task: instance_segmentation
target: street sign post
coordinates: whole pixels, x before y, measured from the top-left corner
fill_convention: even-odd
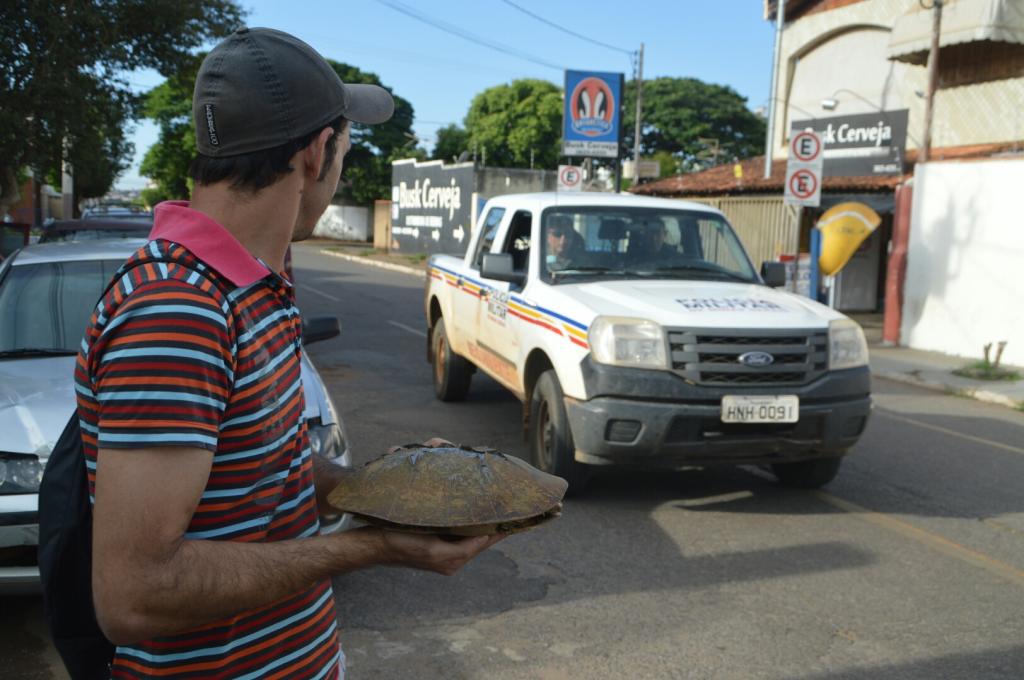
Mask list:
[[[583,173],[581,167],[570,165],[559,165],[558,170],[558,191],[573,192],[578,192],[582,190],[582,183]]]
[[[818,207],[820,203],[824,151],[822,137],[814,130],[803,130],[793,134],[790,141],[784,192],[785,203],[802,207]]]

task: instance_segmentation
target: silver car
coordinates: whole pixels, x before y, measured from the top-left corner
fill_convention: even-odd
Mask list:
[[[73,375],[77,352],[96,301],[119,266],[146,241],[140,238],[37,244],[20,249],[0,264],[0,594],[36,590],[40,579],[37,563],[38,528],[37,517],[37,491],[48,456],[76,407]],[[303,351],[301,375],[305,396],[305,413],[313,451],[341,465],[352,465],[346,432],[319,374]],[[336,336],[340,332],[336,318],[311,319],[304,329],[304,344]],[[322,532],[329,533],[347,528],[349,516],[321,518]]]

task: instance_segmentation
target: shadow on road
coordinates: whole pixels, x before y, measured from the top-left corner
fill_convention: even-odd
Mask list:
[[[949,654],[910,662],[834,671],[806,676],[797,676],[792,680],[877,680],[881,678],[898,678],[902,680],[934,680],[940,678],[968,678],[978,680],[993,678],[1020,679],[1024,663],[1024,646],[991,649],[972,653]]]

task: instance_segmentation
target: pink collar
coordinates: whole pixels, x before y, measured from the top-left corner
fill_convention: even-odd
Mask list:
[[[188,201],[165,201],[156,206],[154,212],[154,226],[150,234],[150,240],[161,239],[177,243],[239,287],[245,287],[267,276],[271,271],[248,251],[229,231],[206,214],[190,208]]]

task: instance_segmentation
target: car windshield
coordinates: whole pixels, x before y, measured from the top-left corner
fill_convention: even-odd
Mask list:
[[[552,283],[574,282],[586,277],[671,278],[728,280],[753,283],[759,280],[738,239],[723,217],[708,212],[650,208],[607,208],[572,206],[560,206],[546,210],[543,216],[542,262],[543,278]]]
[[[57,352],[76,353],[79,347],[90,317],[105,286],[123,261],[119,260],[89,260],[16,265],[9,268],[0,284],[0,358],[6,357],[40,355]]]
[[[130,226],[114,229],[102,229],[92,228],[51,230],[45,232],[40,239],[40,243],[67,241],[86,241],[117,238],[147,238],[152,227],[145,223],[139,223],[137,228]]]

